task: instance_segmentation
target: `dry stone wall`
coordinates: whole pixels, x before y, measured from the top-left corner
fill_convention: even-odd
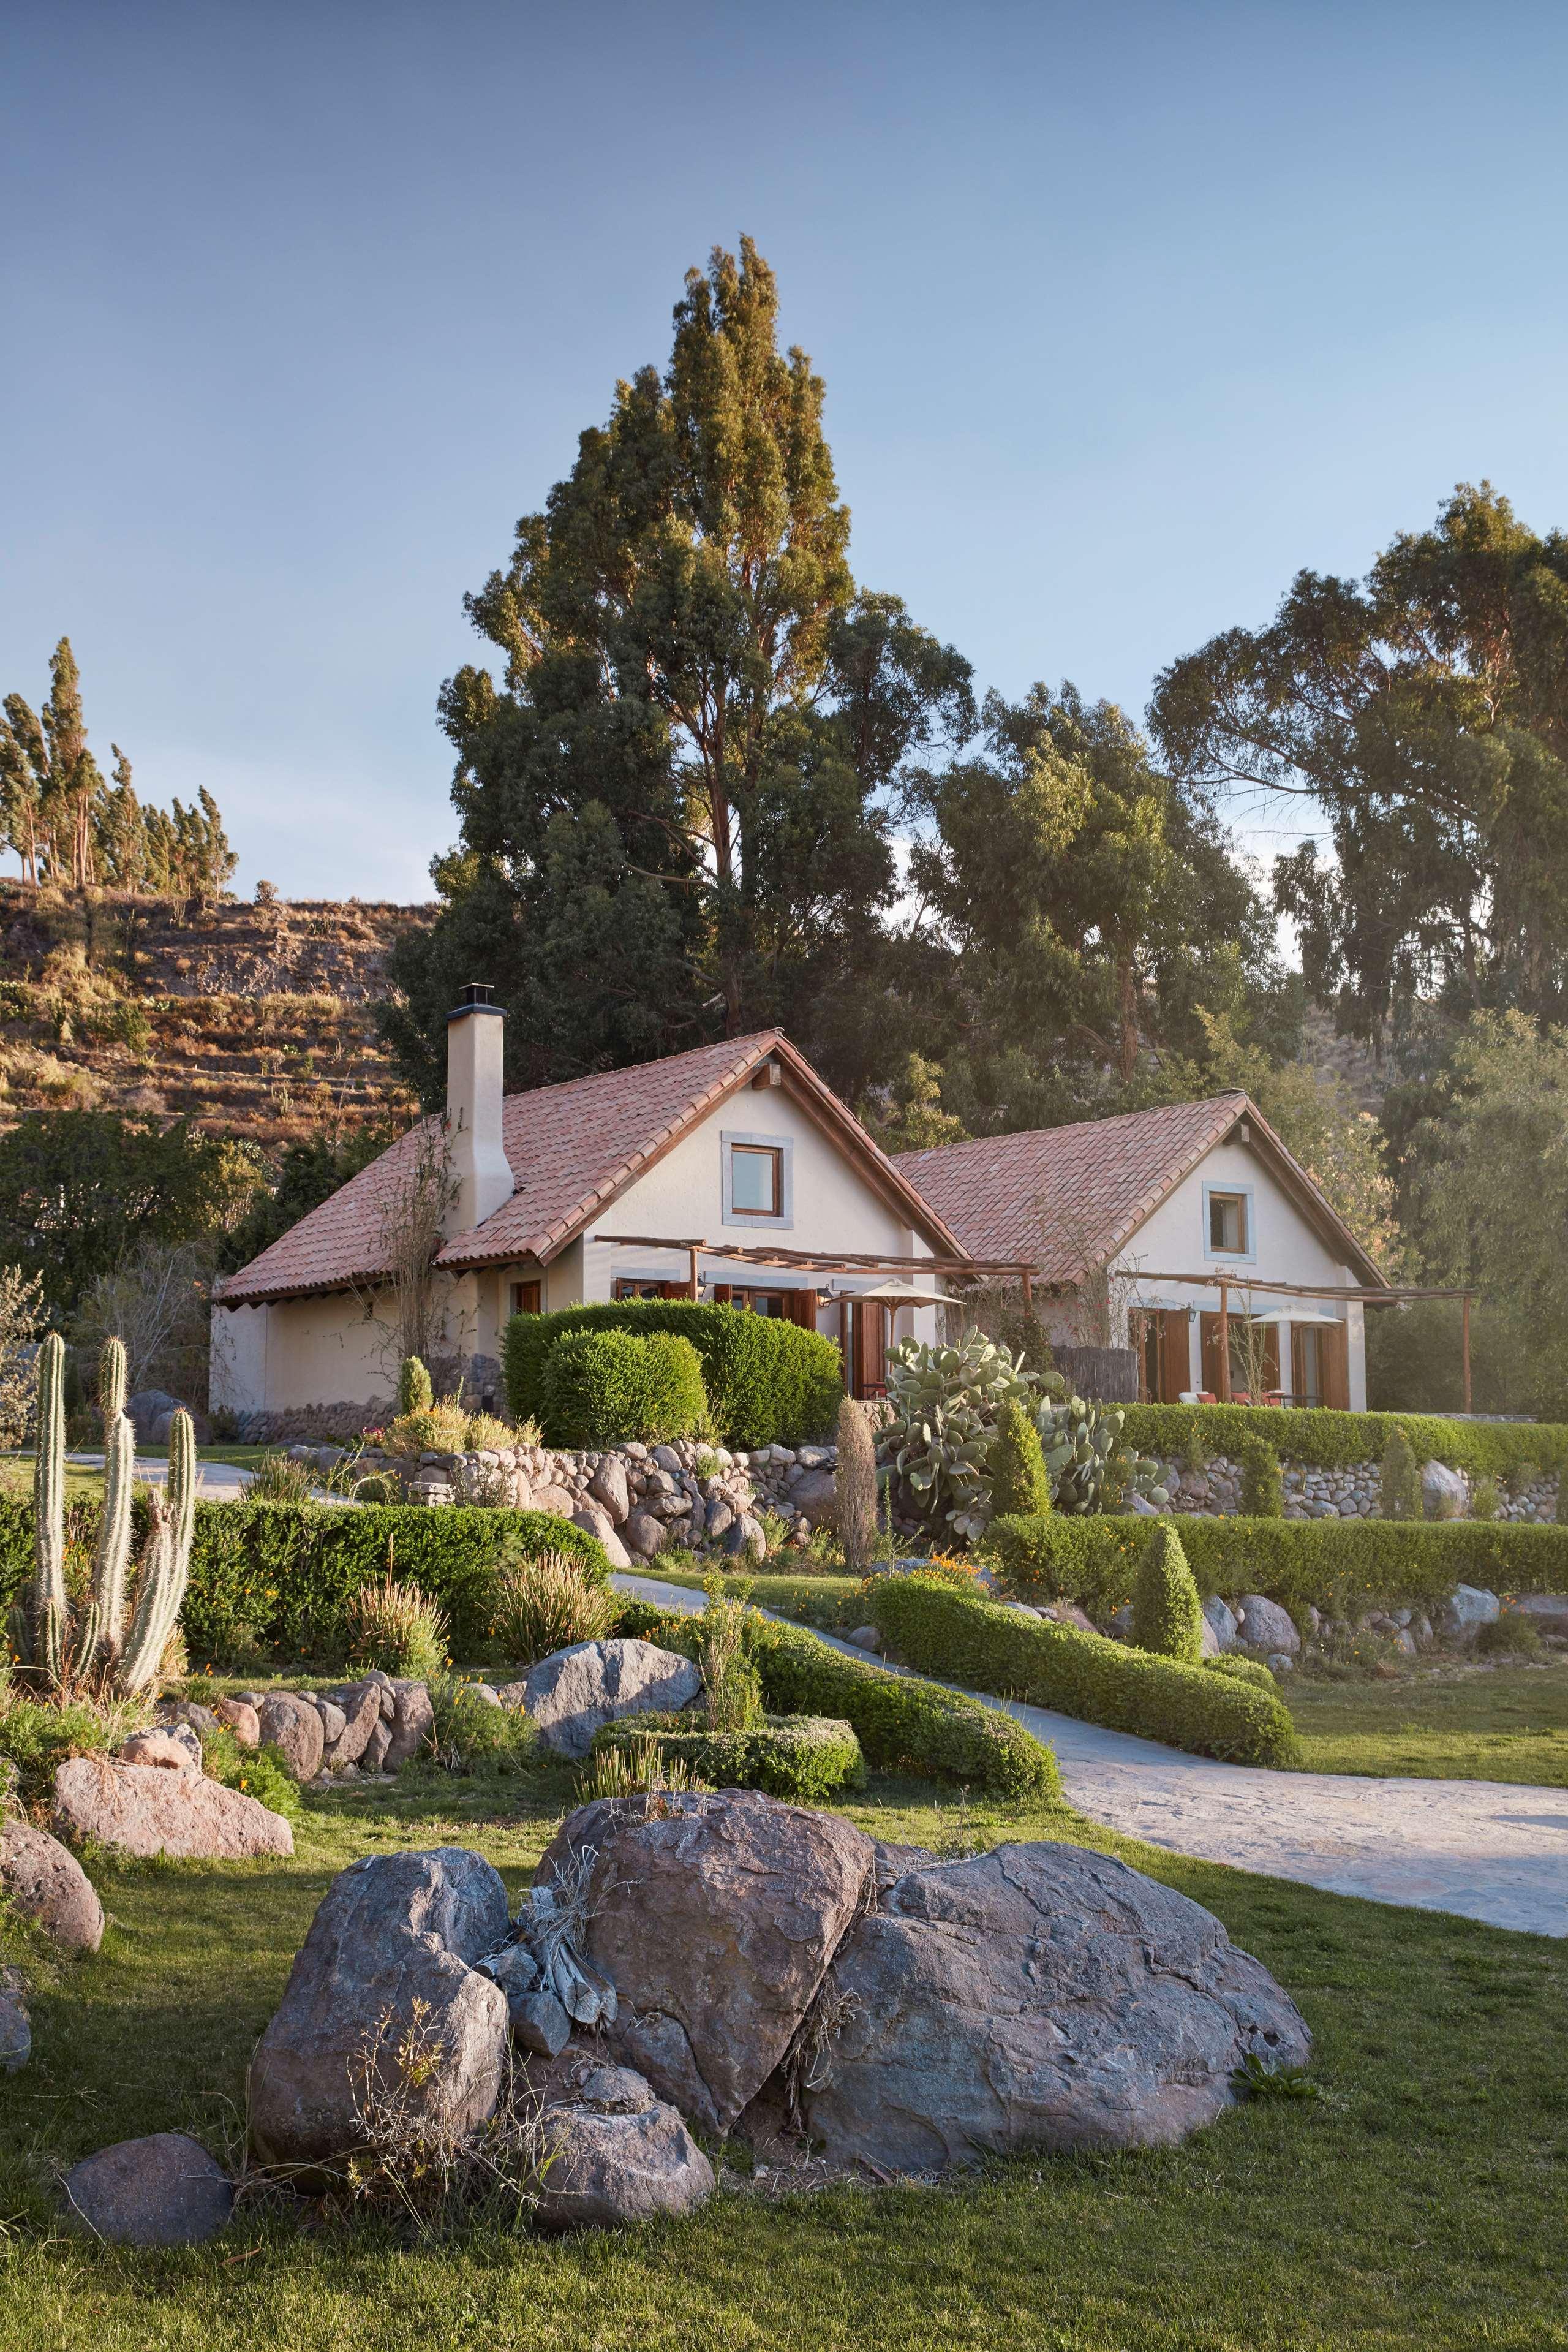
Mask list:
[[[484,1505],[543,1511],[570,1520],[602,1541],[614,1567],[624,1569],[672,1548],[760,1558],[767,1547],[759,1516],[768,1511],[783,1520],[789,1538],[801,1540],[831,1517],[836,1447],[768,1447],[746,1453],[685,1441],[651,1446],[632,1441],[599,1453],[527,1445],[453,1454],[429,1453],[416,1458],[335,1446],[292,1445],[290,1454],[325,1475],[379,1475],[395,1480],[409,1503]]]
[[[1373,1517],[1379,1517],[1380,1474],[1377,1463],[1364,1463],[1332,1470],[1286,1462],[1282,1465],[1286,1518]],[[1241,1465],[1225,1456],[1216,1456],[1202,1472],[1193,1473],[1167,1464],[1162,1477],[1169,1488],[1174,1513],[1220,1517],[1241,1514]],[[1517,1494],[1500,1495],[1498,1517],[1512,1521],[1555,1521],[1557,1515],[1557,1479],[1541,1478]],[[1446,1482],[1452,1482],[1456,1516],[1468,1516],[1470,1483],[1461,1472],[1446,1472]]]

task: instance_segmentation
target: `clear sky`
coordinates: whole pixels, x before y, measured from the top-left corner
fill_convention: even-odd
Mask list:
[[[1357,572],[1396,528],[1422,526],[1456,479],[1490,477],[1537,527],[1567,523],[1568,9],[1500,0],[1036,5],[501,5],[480,0],[10,0],[0,15],[0,687],[40,698],[55,639],[74,640],[96,749],[127,748],[144,798],[214,790],[241,855],[240,887],[267,876],[288,895],[428,896],[427,860],[452,839],[448,751],[433,716],[440,679],[477,648],[460,609],[607,408],[614,378],[664,357],[684,269],[748,230],[779,275],[785,331],[819,366],[859,578],[896,593],[1007,692],[1063,676],[1141,714],[1158,667],[1223,625],[1262,619],[1300,565]]]

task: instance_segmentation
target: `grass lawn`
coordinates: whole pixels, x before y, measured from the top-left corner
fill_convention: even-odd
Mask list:
[[[1329,1773],[1473,1780],[1568,1787],[1568,1664],[1416,1675],[1408,1680],[1335,1684],[1293,1678],[1284,1689],[1301,1741],[1301,1769]]]
[[[1183,2148],[1122,2158],[1011,2159],[956,2189],[845,2189],[772,2205],[727,2195],[688,2223],[557,2242],[494,2234],[431,2248],[403,2246],[381,2224],[331,2218],[303,2233],[241,2209],[229,2235],[208,2249],[140,2254],[38,2236],[52,2168],[123,2136],[188,2127],[219,2149],[237,2137],[246,2063],[322,1891],[349,1859],[382,1847],[463,1841],[483,1848],[519,1889],[570,1794],[563,1777],[335,1794],[311,1802],[290,1864],[93,1866],[113,1922],[102,1952],[34,1990],[35,2061],[0,2089],[0,2352],[409,2352],[426,2346],[548,2347],[550,2352],[861,2352],[861,2347],[1007,2347],[1007,2352],[1344,2352],[1400,2346],[1433,2352],[1528,2352],[1568,2344],[1561,2205],[1568,2150],[1568,1944],[1337,1897],[1134,1846],[1058,1810],[966,1807],[926,1786],[880,1779],[845,1811],[888,1837],[980,1845],[1019,1837],[1070,1837],[1115,1851],[1210,1906],[1299,2000],[1316,2037],[1317,2104],[1269,2100],[1239,2108]]]

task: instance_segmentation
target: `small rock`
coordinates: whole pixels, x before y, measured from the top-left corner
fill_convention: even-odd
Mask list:
[[[630,1514],[621,1532],[624,1543],[630,1551],[644,1558],[654,1557],[671,1539],[666,1524],[649,1510],[636,1509]]]
[[[153,1728],[131,1734],[122,1743],[118,1752],[120,1761],[131,1765],[140,1765],[188,1774],[200,1771],[199,1747],[197,1758],[193,1760],[186,1745],[162,1729]]]
[[[382,1718],[374,1725],[360,1760],[360,1769],[369,1774],[384,1769],[392,1746],[393,1731]]]
[[[865,1624],[852,1631],[846,1637],[848,1641],[859,1647],[874,1654],[880,1654],[883,1647],[883,1638],[879,1629],[873,1624]]]
[[[576,1508],[576,1498],[565,1485],[551,1482],[541,1485],[535,1488],[532,1505],[534,1510],[570,1520]]]
[[[587,2064],[572,2103],[547,2105],[539,2128],[545,2164],[536,2218],[547,2227],[621,2227],[662,2215],[686,2215],[704,2204],[716,2187],[715,2171],[674,2107],[655,2099],[644,2078],[627,2067]]]
[[[833,1473],[823,1470],[807,1473],[793,1485],[790,1491],[790,1507],[806,1518],[812,1529],[831,1526],[835,1506],[836,1484]]]
[[[107,2242],[148,2246],[199,2244],[221,2232],[230,2220],[235,2193],[232,2182],[204,2147],[183,2133],[162,2133],[110,2146],[73,2167],[63,2179],[68,2223]]]
[[[224,1698],[215,1702],[214,1710],[221,1727],[227,1728],[241,1746],[252,1748],[259,1747],[261,1736],[258,1712],[255,1706],[237,1698]]]
[[[388,1743],[381,1752],[379,1764],[374,1769],[396,1771],[423,1750],[434,1736],[434,1716],[427,1685],[422,1680],[400,1680],[393,1690],[393,1711]]]
[[[324,1742],[327,1748],[335,1748],[341,1739],[347,1726],[347,1715],[340,1706],[320,1696],[308,1695],[322,1723]]]
[[[547,1990],[522,1991],[516,1994],[507,1990],[507,2010],[513,2039],[525,2049],[549,2058],[554,2058],[565,2045],[570,2035],[571,2023],[565,2009],[554,1994]]]
[[[590,1484],[590,1491],[617,1528],[628,1516],[632,1506],[624,1462],[615,1454],[607,1454],[601,1458]]]
[[[1294,1670],[1294,1661],[1291,1654],[1282,1650],[1269,1654],[1265,1662],[1270,1672],[1277,1676],[1287,1675]]]
[[[1239,1643],[1239,1619],[1220,1595],[1211,1594],[1205,1597],[1202,1602],[1203,1616],[1214,1638],[1216,1648],[1215,1654],[1227,1654],[1235,1650]]]

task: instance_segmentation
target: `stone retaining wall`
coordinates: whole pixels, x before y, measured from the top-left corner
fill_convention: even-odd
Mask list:
[[[1366,1462],[1334,1471],[1283,1462],[1286,1518],[1378,1517],[1380,1465]],[[1217,1455],[1201,1474],[1186,1472],[1167,1465],[1161,1482],[1168,1486],[1174,1512],[1211,1517],[1237,1516],[1241,1512],[1241,1469],[1238,1462]],[[1501,1494],[1498,1517],[1508,1521],[1556,1521],[1558,1480],[1551,1476],[1537,1481],[1518,1495]],[[1464,1501],[1455,1516],[1467,1516],[1471,1482],[1462,1472],[1448,1472],[1455,1502]]]
[[[541,1510],[570,1519],[602,1540],[614,1566],[624,1569],[674,1546],[695,1550],[762,1557],[766,1545],[758,1514],[771,1511],[783,1519],[790,1538],[801,1540],[831,1517],[836,1447],[770,1447],[745,1454],[682,1441],[653,1447],[632,1442],[601,1452],[574,1452],[528,1445],[458,1454],[426,1454],[417,1459],[331,1445],[295,1444],[290,1454],[325,1475],[382,1475],[396,1479],[407,1501],[430,1506],[473,1504]]]

